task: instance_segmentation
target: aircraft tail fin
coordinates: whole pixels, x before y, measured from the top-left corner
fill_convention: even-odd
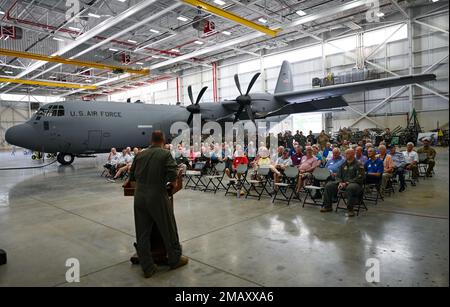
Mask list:
[[[282,65],[277,84],[275,90],[275,94],[287,92],[293,92],[294,88],[293,85],[292,70],[291,65],[288,61],[284,61]]]

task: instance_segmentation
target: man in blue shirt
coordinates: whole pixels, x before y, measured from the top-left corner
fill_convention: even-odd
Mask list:
[[[327,159],[330,152],[332,152],[332,150],[331,143],[327,142],[325,148],[323,152],[323,158]]]
[[[325,167],[328,169],[333,176],[334,177],[337,173],[341,166],[345,163],[345,159],[341,156],[341,153],[339,148],[334,148],[332,152],[332,159],[328,160]]]
[[[377,158],[375,149],[371,147],[371,148],[368,149],[368,160],[365,164],[364,166],[366,173],[366,183],[371,184],[376,184],[381,183],[381,180],[384,169],[384,164],[382,160],[378,158]]]

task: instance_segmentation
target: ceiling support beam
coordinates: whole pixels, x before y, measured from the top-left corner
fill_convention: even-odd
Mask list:
[[[147,7],[155,3],[158,0],[144,0],[141,2],[133,6],[116,16],[111,17],[98,24],[98,25],[78,37],[73,41],[51,55],[52,56],[60,56],[70,51],[91,39],[110,28],[124,21],[124,20],[137,13],[140,12]],[[41,67],[48,62],[42,61],[38,61],[22,72],[15,76],[17,78],[21,78],[33,72]],[[13,89],[12,88],[3,92],[5,93]]]
[[[94,85],[86,85],[69,83],[53,82],[46,81],[32,80],[19,79],[13,78],[8,78],[0,77],[0,83],[15,83],[19,84],[36,85],[50,87],[58,87],[76,89],[90,90],[94,90],[98,88]]]
[[[281,29],[277,29],[273,30],[268,28],[264,26],[225,10],[212,5],[203,1],[199,0],[180,0],[183,2],[195,8],[208,12],[212,14],[229,20],[252,29],[263,33],[268,35],[272,37],[276,37],[278,33]]]
[[[4,49],[0,48],[0,55],[11,57],[25,58],[34,60],[52,62],[75,66],[95,68],[97,69],[124,72],[136,74],[146,75],[150,74],[148,69],[135,69],[128,67],[112,65],[104,64],[100,63],[83,61],[70,59],[66,59],[59,56],[46,56],[38,54],[26,52],[16,51]]]

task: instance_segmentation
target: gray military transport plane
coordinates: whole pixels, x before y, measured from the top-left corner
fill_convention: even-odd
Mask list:
[[[70,165],[76,156],[83,157],[98,153],[108,153],[112,147],[123,148],[128,146],[147,147],[152,130],[161,130],[169,135],[171,125],[176,122],[185,122],[191,126],[195,114],[201,114],[201,120],[222,122],[229,121],[250,120],[254,121],[298,113],[326,110],[348,106],[342,95],[357,92],[405,85],[435,80],[436,76],[432,74],[413,75],[357,82],[298,91],[293,91],[293,82],[290,64],[285,61],[282,66],[274,94],[264,93],[250,94],[252,88],[260,75],[259,73],[253,77],[245,94],[241,88],[239,77],[235,74],[235,82],[240,94],[235,100],[218,103],[199,103],[207,88],[203,88],[194,103],[192,88],[187,87],[191,103],[188,107],[176,105],[162,105],[130,104],[110,102],[91,102],[69,101],[48,104],[40,108],[36,114],[26,123],[8,129],[5,136],[7,142],[20,147],[47,153],[58,153],[57,159],[61,165]]]

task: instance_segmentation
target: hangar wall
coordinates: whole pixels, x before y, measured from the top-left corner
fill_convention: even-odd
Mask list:
[[[369,31],[361,34],[362,44],[358,44],[358,36],[352,35],[329,41],[324,44],[312,39],[305,39],[303,44],[286,51],[275,53],[268,53],[259,58],[243,55],[219,62],[217,74],[219,100],[234,99],[238,94],[233,78],[235,73],[239,74],[244,89],[255,72],[262,72],[262,76],[255,86],[253,91],[274,91],[281,63],[285,58],[293,63],[294,85],[297,90],[310,88],[312,78],[324,76],[329,70],[336,75],[345,71],[351,71],[357,61],[357,47],[362,46],[366,56],[372,54],[366,63],[367,69],[379,71],[382,77],[427,72],[436,74],[438,80],[425,85],[429,90],[415,86],[407,87],[397,95],[383,103],[384,99],[396,93],[400,88],[392,88],[353,94],[344,96],[351,106],[344,111],[331,113],[333,130],[349,126],[357,128],[406,126],[408,116],[415,107],[422,127],[427,130],[436,129],[437,125],[444,126],[448,125],[448,82],[449,78],[448,67],[448,26],[448,13],[421,19],[422,22],[433,25],[433,28],[412,22],[404,21],[392,26]],[[192,85],[196,94],[204,85],[209,87],[202,101],[213,101],[213,73],[211,68],[200,66],[183,72],[179,78],[180,88],[180,101],[186,105],[190,103],[187,94],[187,85]],[[167,86],[152,89],[151,93],[142,97],[148,103],[164,103],[173,104],[177,101],[176,86],[176,79],[162,82]],[[112,95],[111,100],[126,100],[126,94],[117,94],[122,96]],[[373,109],[368,118],[361,116]],[[416,11],[415,16],[421,15],[421,11]],[[431,65],[433,69],[427,71]],[[409,39],[411,33],[413,38]],[[440,96],[435,95],[436,91]]]

